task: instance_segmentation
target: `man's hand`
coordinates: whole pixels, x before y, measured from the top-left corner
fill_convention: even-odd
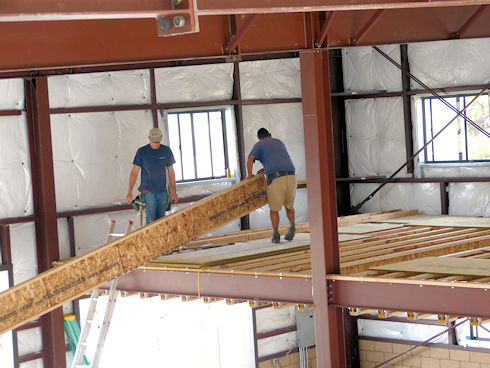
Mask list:
[[[253,177],[254,176],[251,172],[250,175],[249,173],[246,179],[249,179]]]
[[[173,192],[171,196],[171,203],[178,203],[179,198],[176,192]]]
[[[257,173],[258,174],[263,174],[264,172],[264,168],[260,169]]]
[[[126,197],[126,202],[129,204],[131,204],[133,197],[131,192],[129,192]]]

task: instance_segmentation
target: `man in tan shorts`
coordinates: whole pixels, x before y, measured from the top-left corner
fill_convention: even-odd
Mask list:
[[[248,178],[253,176],[252,171],[254,160],[260,161],[264,168],[267,178],[267,194],[270,211],[270,216],[273,229],[272,243],[280,243],[280,235],[278,231],[279,221],[279,213],[283,205],[286,209],[286,213],[287,217],[290,222],[290,228],[284,239],[289,241],[292,240],[295,234],[295,222],[294,203],[296,188],[296,183],[295,168],[287,150],[283,142],[278,139],[272,138],[269,132],[264,128],[260,128],[257,133],[259,142],[254,145],[248,157],[247,166]]]

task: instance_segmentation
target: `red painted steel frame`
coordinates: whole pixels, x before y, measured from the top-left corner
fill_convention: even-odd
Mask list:
[[[357,307],[371,309],[379,309],[450,315],[455,316],[461,316],[490,318],[490,290],[483,284],[478,287],[468,287],[463,283],[414,281],[415,280],[382,280],[371,278],[365,278],[361,280],[347,276],[329,275],[329,290],[332,290],[332,304],[339,307]]]
[[[310,229],[310,241],[313,284],[313,298],[315,310],[315,330],[318,366],[335,368],[344,367],[346,363],[343,328],[342,323],[342,310],[328,305],[326,273],[336,273],[340,272],[337,232],[336,194],[333,140],[329,70],[329,60],[327,51],[302,51],[300,55],[301,78],[303,102],[303,113],[307,182]]]
[[[36,234],[38,269],[39,273],[48,270],[51,266],[52,262],[59,259],[57,220],[55,197],[54,176],[48,94],[47,77],[42,77],[25,81],[26,99],[29,103],[26,107],[28,123],[28,129],[30,152]],[[63,311],[61,307],[41,317],[44,367],[62,368],[66,366],[64,329],[63,328]]]

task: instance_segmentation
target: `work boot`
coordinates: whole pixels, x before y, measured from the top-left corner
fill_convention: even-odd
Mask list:
[[[288,233],[285,235],[284,239],[288,241],[291,241],[294,237],[296,230],[294,225],[290,226]]]
[[[280,241],[280,234],[276,231],[274,231],[272,239],[273,244],[274,243],[279,243]]]

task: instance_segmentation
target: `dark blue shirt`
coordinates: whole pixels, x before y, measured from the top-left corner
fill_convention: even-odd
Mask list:
[[[141,184],[138,189],[139,191],[162,192],[166,191],[166,171],[168,166],[172,166],[175,162],[173,154],[171,150],[168,146],[162,145],[157,149],[153,149],[149,144],[139,148],[136,153],[133,163],[141,168]]]
[[[290,171],[294,172],[295,168],[284,143],[278,139],[270,137],[261,140],[254,145],[250,153],[255,159],[260,161],[264,168],[266,175],[270,175],[274,172],[285,171]]]

